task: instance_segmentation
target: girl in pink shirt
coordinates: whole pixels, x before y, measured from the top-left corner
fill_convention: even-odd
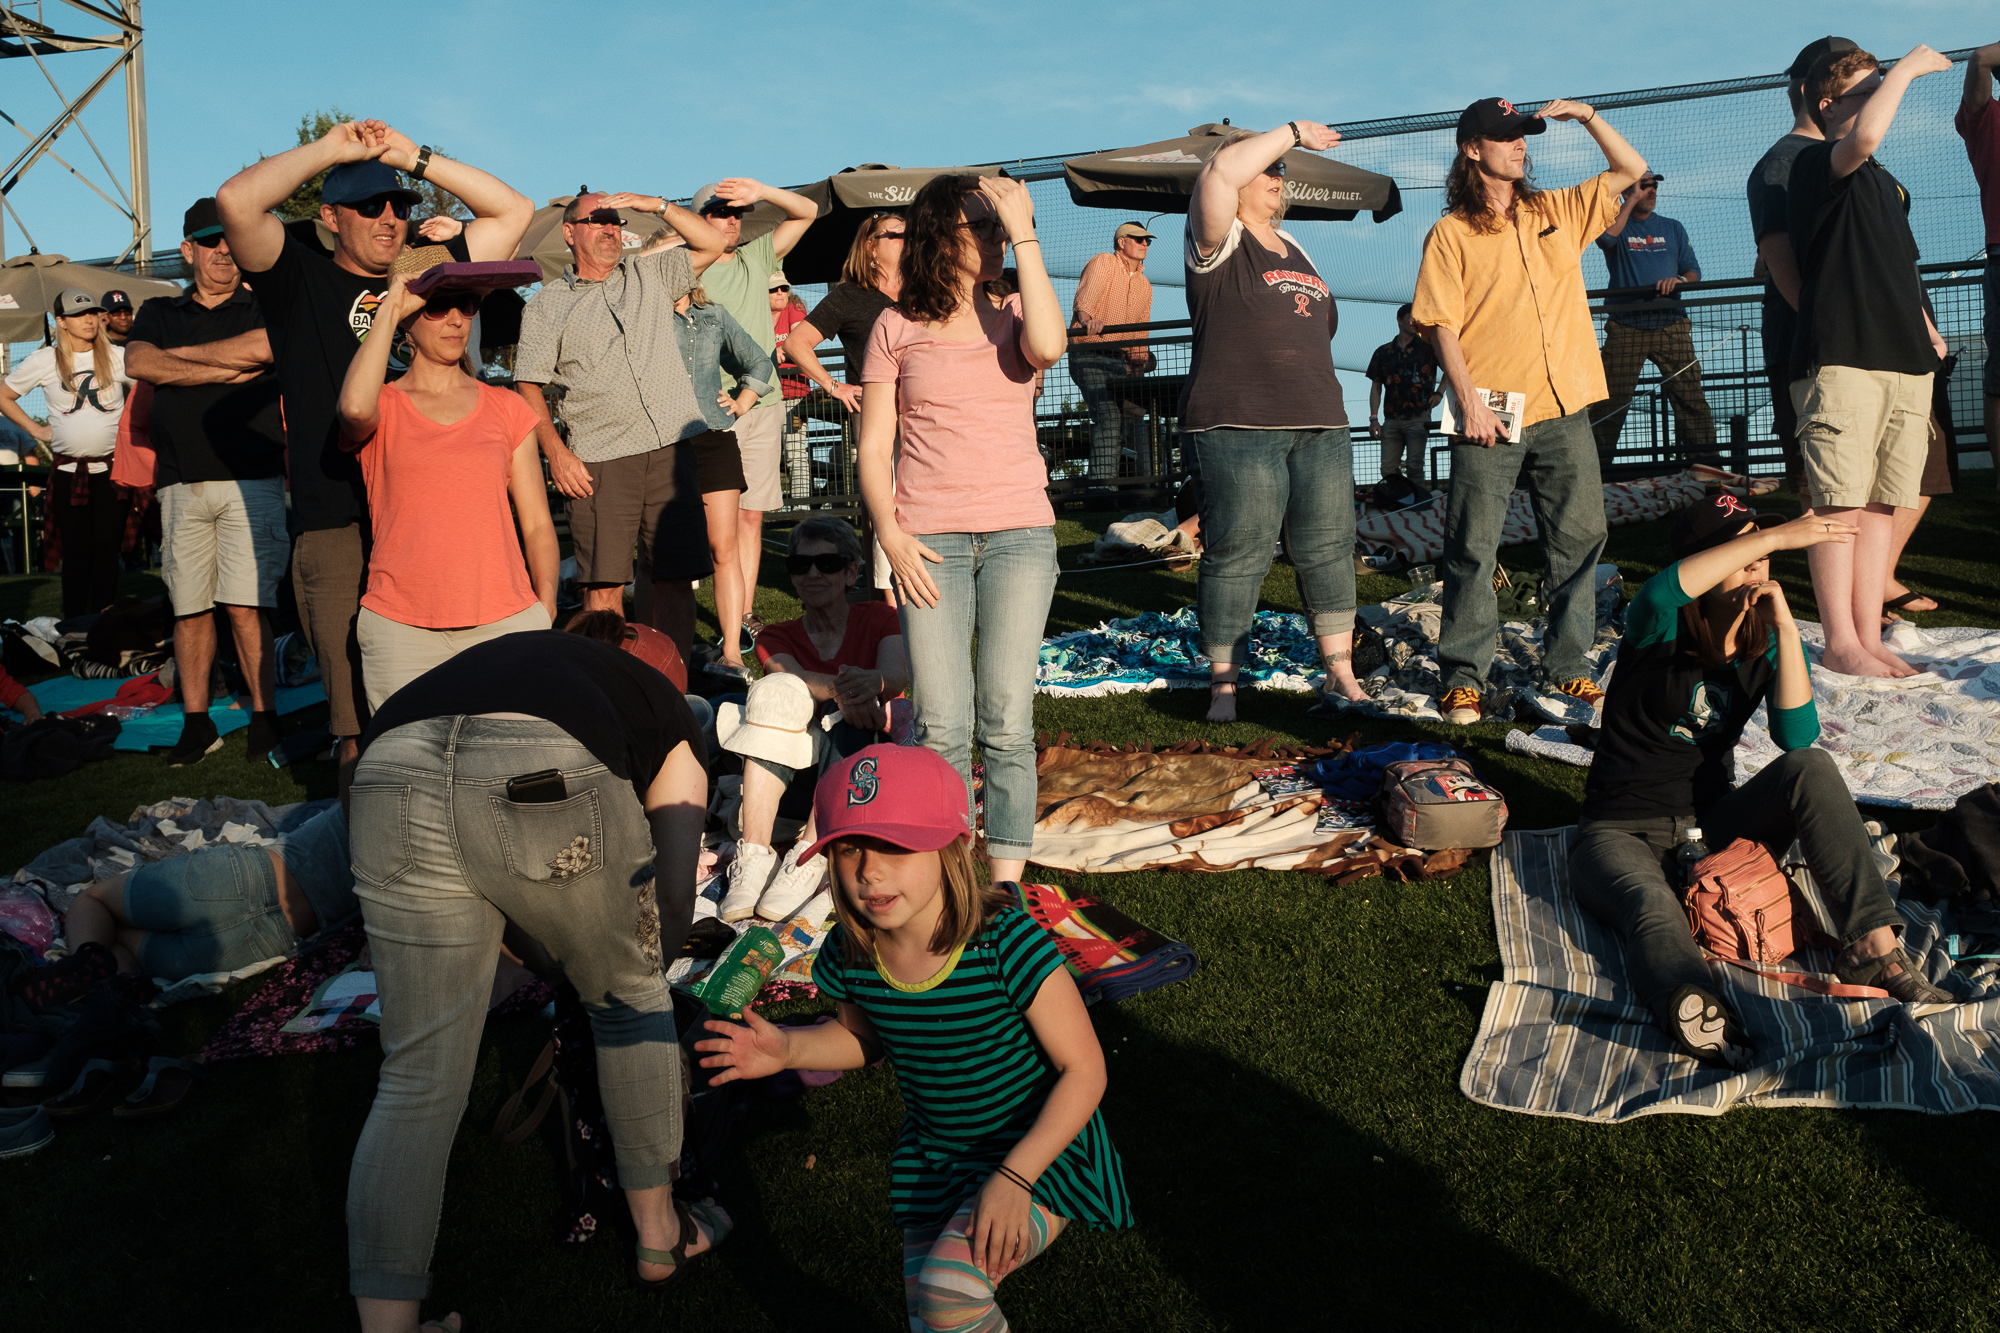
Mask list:
[[[877,317],[864,365],[859,464],[864,498],[898,589],[919,738],[970,779],[970,747],[976,736],[985,764],[985,839],[994,882],[1018,879],[1032,843],[1036,782],[1032,705],[1039,649],[1057,574],[1054,518],[1034,424],[1034,379],[1066,352],[1064,316],[1045,269],[1027,188],[1013,180],[956,174],[936,177],[921,190],[908,211],[898,304]],[[982,295],[982,284],[1000,276],[1007,245],[1013,244],[1021,289],[997,307]]]
[[[427,298],[408,291],[409,273],[394,274],[371,333],[350,363],[339,401],[345,446],[358,452],[367,487],[373,542],[357,630],[369,707],[377,710],[397,689],[473,644],[514,632],[552,628],[560,556],[542,475],[533,414],[517,395],[484,385],[472,371],[467,345],[481,296],[476,292],[440,289]],[[412,346],[409,371],[393,384],[384,384],[391,344],[404,333]]]

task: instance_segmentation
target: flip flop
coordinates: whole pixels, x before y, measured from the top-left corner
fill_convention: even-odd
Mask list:
[[[77,1119],[91,1114],[115,1100],[129,1079],[130,1069],[111,1059],[93,1058],[86,1062],[75,1081],[60,1095],[43,1103],[51,1118],[56,1120]]]
[[[1915,591],[1906,591],[1903,595],[1884,601],[1883,608],[1886,614],[1911,608],[1909,604],[1918,599],[1931,600],[1933,604],[1929,611],[1938,611],[1943,609],[1943,605],[1928,595]],[[1929,612],[1916,609],[1915,614],[1924,614]]]
[[[152,1057],[145,1078],[123,1103],[112,1108],[112,1118],[123,1120],[145,1120],[162,1118],[171,1114],[187,1099],[197,1079],[200,1067],[191,1058]]]

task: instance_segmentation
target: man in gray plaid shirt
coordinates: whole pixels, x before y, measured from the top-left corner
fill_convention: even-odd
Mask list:
[[[558,489],[568,498],[571,530],[586,610],[622,610],[622,589],[633,578],[636,543],[639,578],[656,581],[654,619],[686,655],[693,638],[694,600],[690,583],[712,574],[697,466],[696,438],[710,432],[676,341],[673,306],[725,250],[722,234],[696,214],[658,197],[585,192],[565,208],[563,230],[574,260],[559,280],[545,284],[525,308],[516,359],[516,387],[539,416],[538,439]],[[659,214],[687,241],[687,246],[627,258],[622,208]],[[552,424],[545,388],[561,389],[567,446]]]

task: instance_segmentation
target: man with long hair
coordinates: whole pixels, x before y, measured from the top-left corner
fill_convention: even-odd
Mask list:
[[[1894,560],[1898,511],[1915,511],[1930,441],[1932,377],[1947,350],[1927,310],[1918,269],[1919,251],[1908,220],[1910,193],[1874,158],[1912,80],[1951,68],[1951,60],[1920,44],[1885,74],[1868,51],[1828,52],[1817,59],[1803,82],[1810,112],[1825,139],[1799,152],[1789,180],[1788,225],[1801,273],[1798,327],[1791,351],[1791,389],[1808,500],[1817,515],[1857,526],[1854,543],[1812,549],[1808,561],[1826,640],[1821,666],[1843,675],[1904,678],[1916,671],[1880,641],[1880,620]]]
[[[1608,395],[1582,279],[1581,254],[1618,214],[1618,196],[1646,170],[1645,160],[1588,105],[1558,98],[1528,117],[1501,98],[1486,98],[1467,107],[1457,126],[1458,151],[1448,176],[1445,214],[1426,237],[1413,308],[1413,320],[1432,345],[1454,398],[1458,433],[1452,437],[1439,662],[1445,676],[1441,712],[1454,725],[1478,722],[1499,624],[1493,576],[1506,508],[1517,478],[1525,475],[1546,559],[1547,626],[1541,676],[1559,705],[1567,694],[1585,715],[1604,697],[1587,672],[1585,655],[1595,635],[1594,571],[1606,533],[1598,463],[1587,409]],[[1523,135],[1544,133],[1550,119],[1583,125],[1607,159],[1607,170],[1576,186],[1547,192],[1534,186]],[[1509,432],[1486,402],[1485,393],[1522,393],[1526,404],[1516,428]]]

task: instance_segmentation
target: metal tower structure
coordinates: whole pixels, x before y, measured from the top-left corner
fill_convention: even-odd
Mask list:
[[[39,132],[32,132],[1,108],[0,116],[28,142],[0,171],[0,258],[5,255],[4,218],[11,218],[35,253],[35,236],[13,207],[10,196],[27,172],[46,157],[64,169],[131,224],[132,239],[116,262],[135,259],[138,274],[149,275],[152,266],[143,39],[139,0],[60,0],[67,7],[111,26],[114,31],[102,36],[75,36],[57,31],[41,20],[44,5],[37,0],[0,0],[0,58],[32,60],[62,105],[62,112]],[[122,72],[125,91],[129,160],[124,182],[81,120],[84,111]],[[93,52],[112,53],[111,63],[76,95],[66,92],[49,67],[48,57]],[[58,139],[74,128],[110,183],[108,192],[54,150]],[[31,18],[21,11],[32,9],[37,17]]]

